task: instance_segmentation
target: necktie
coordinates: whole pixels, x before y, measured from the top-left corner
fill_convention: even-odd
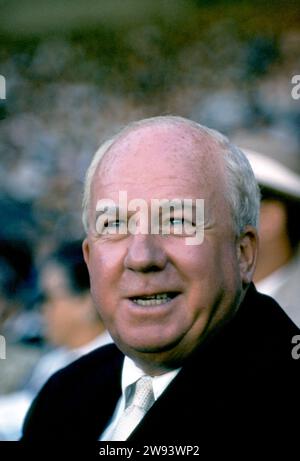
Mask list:
[[[131,403],[126,407],[117,424],[114,430],[110,439],[112,441],[125,441],[141,420],[153,404],[155,400],[154,397],[152,385],[152,380],[150,376],[144,376],[135,383],[134,395]]]

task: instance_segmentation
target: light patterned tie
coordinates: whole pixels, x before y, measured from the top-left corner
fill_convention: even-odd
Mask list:
[[[149,376],[144,376],[135,383],[134,393],[131,404],[126,407],[117,424],[114,430],[110,439],[112,441],[125,441],[129,436],[142,419],[146,413],[151,407],[155,401],[154,396],[152,385],[152,378]]]

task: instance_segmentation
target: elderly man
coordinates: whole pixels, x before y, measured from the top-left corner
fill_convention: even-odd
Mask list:
[[[252,171],[244,155],[219,133],[182,118],[168,116],[143,120],[127,127],[100,148],[93,160],[87,174],[84,201],[84,223],[88,234],[82,246],[89,271],[93,299],[116,345],[107,346],[79,360],[51,378],[37,398],[27,418],[24,429],[23,441],[51,441],[90,440],[139,442],[143,444],[191,444],[200,451],[221,449],[224,454],[243,442],[245,450],[256,449],[262,442],[267,451],[273,443],[281,444],[283,427],[289,423],[294,430],[289,410],[298,403],[296,391],[299,387],[299,363],[292,352],[299,331],[272,298],[258,294],[251,282],[257,255],[257,218],[259,211],[259,193]],[[169,213],[160,206],[158,216],[152,216],[155,200],[192,204],[190,208],[170,207]],[[204,199],[204,217],[200,206]]]

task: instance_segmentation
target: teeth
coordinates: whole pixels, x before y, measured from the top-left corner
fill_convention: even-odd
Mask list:
[[[133,302],[141,306],[155,306],[163,304],[171,300],[172,298],[167,295],[169,294],[165,293],[161,293],[163,294],[159,294],[150,296],[146,296],[142,298],[135,298],[134,297]]]
[[[164,304],[168,301],[172,299],[171,298],[167,298],[165,299],[157,299],[147,300],[139,299],[135,299],[134,302],[135,303],[141,306],[152,306]]]

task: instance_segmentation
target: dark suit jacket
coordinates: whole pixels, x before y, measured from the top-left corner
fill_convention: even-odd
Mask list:
[[[266,451],[292,445],[297,439],[292,439],[300,424],[299,402],[300,390],[299,372],[300,361],[292,358],[292,338],[300,332],[273,299],[257,293],[254,286],[250,286],[244,301],[233,319],[216,334],[200,346],[186,362],[180,372],[149,411],[130,437],[130,442],[151,443],[172,443],[183,444],[190,442],[210,451],[220,450],[224,453],[228,450],[241,445],[247,452],[252,449],[260,454],[263,446]],[[124,355],[113,345],[108,345],[89,354],[55,374],[44,387],[33,404],[25,423],[23,441],[96,441],[107,425],[121,394],[121,371]],[[285,439],[286,428],[289,432]]]

